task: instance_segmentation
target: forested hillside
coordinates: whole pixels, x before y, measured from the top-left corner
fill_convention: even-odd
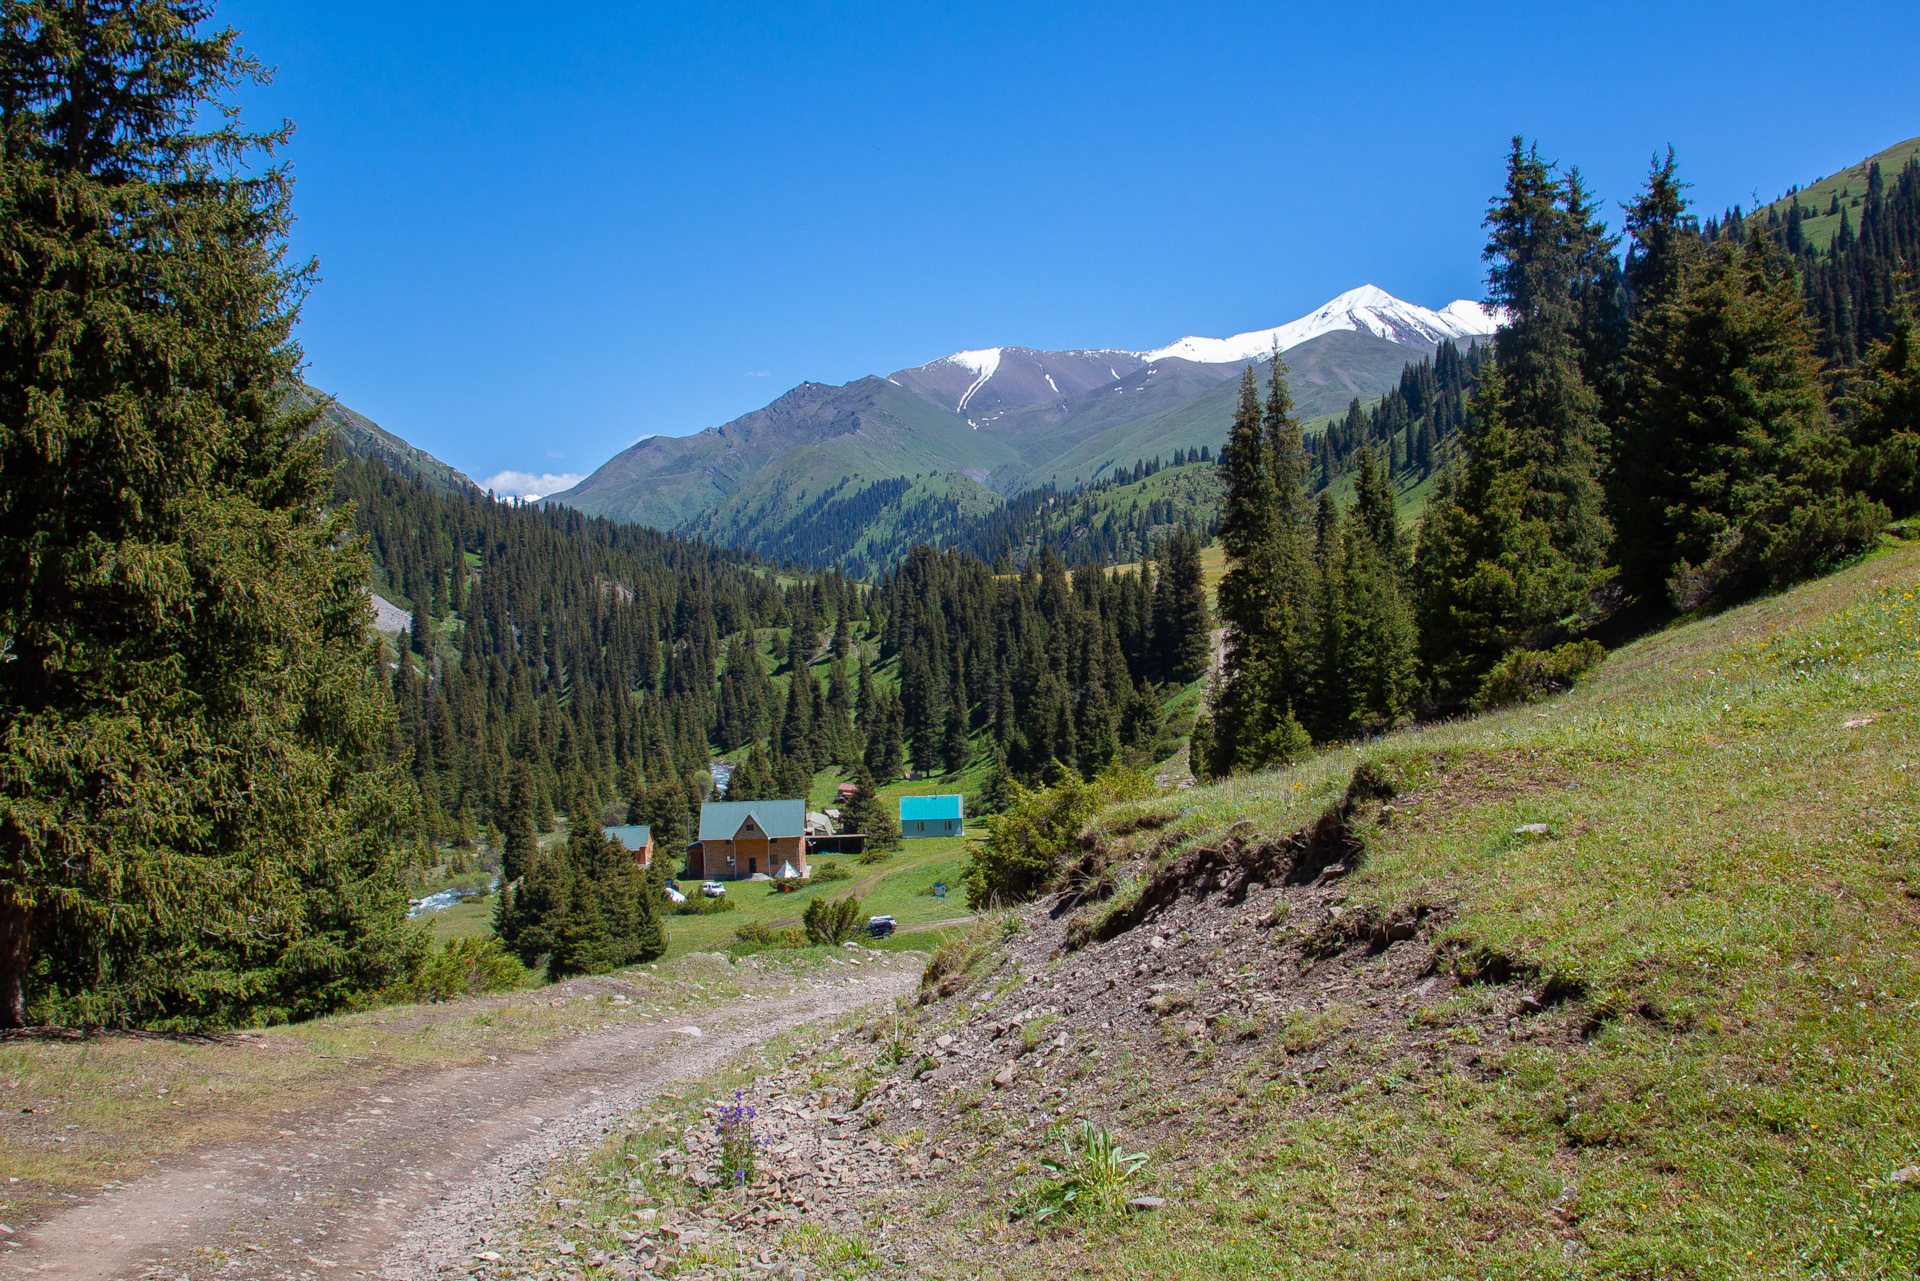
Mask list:
[[[1837,234],[1827,252],[1792,252],[1759,222],[1701,223],[1690,214],[1671,151],[1627,210],[1624,259],[1575,171],[1560,171],[1515,140],[1506,185],[1487,213],[1491,299],[1507,316],[1489,359],[1447,359],[1403,382],[1401,394],[1308,442],[1294,413],[1283,368],[1271,369],[1264,399],[1249,372],[1220,468],[1225,484],[1218,535],[1228,561],[1218,600],[1229,634],[1221,685],[1194,736],[1195,773],[1220,776],[1292,760],[1313,744],[1389,726],[1411,713],[1494,706],[1566,686],[1602,652],[1592,632],[1745,597],[1814,574],[1873,544],[1890,519],[1920,510],[1920,365],[1915,362],[1910,289],[1898,272],[1910,260],[1920,162],[1910,163],[1891,196],[1871,168],[1860,240]],[[1422,452],[1443,456],[1413,547],[1392,511],[1386,463],[1423,465]],[[1390,426],[1431,401],[1460,434],[1458,450],[1426,448],[1432,429],[1392,433]],[[1327,489],[1310,497],[1357,444],[1355,500],[1344,508]],[[1821,316],[1855,315],[1854,329],[1823,328]],[[1862,349],[1863,330],[1878,328],[1885,338]],[[1470,412],[1451,418],[1471,386]]]
[[[1745,219],[1736,208],[1704,228],[1705,239],[1711,244],[1733,230],[1760,230],[1793,257],[1817,332],[1816,345],[1822,358],[1833,365],[1852,366],[1863,359],[1874,343],[1889,339],[1902,313],[1902,299],[1920,262],[1920,140],[1910,140],[1804,193],[1797,191]]]

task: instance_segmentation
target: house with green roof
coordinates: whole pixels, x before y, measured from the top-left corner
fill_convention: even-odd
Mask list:
[[[649,825],[617,825],[603,828],[605,835],[619,841],[634,857],[637,864],[642,867],[650,866],[653,856],[653,843]]]
[[[901,797],[899,819],[902,838],[915,838],[964,835],[964,797],[959,794]]]
[[[759,875],[782,878],[809,875],[806,857],[807,836],[805,799],[706,802],[701,808],[698,839],[688,850],[688,875],[706,880],[744,879]]]

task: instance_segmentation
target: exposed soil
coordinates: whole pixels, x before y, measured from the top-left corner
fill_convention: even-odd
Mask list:
[[[912,990],[922,967],[917,956],[867,953],[862,966],[834,966],[828,981],[746,997],[676,1023],[631,1025],[470,1066],[398,1072],[287,1114],[277,1130],[246,1142],[172,1158],[147,1177],[114,1186],[8,1238],[0,1274],[79,1278],[290,1278],[328,1276],[428,1277],[471,1256],[501,1208],[557,1158],[598,1141],[609,1121],[641,1105],[664,1085],[706,1074],[729,1056],[782,1031]],[[609,980],[599,978],[554,988],[556,998],[608,991]]]

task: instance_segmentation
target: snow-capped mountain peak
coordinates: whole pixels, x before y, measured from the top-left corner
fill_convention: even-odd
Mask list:
[[[1484,337],[1497,329],[1497,318],[1475,300],[1455,300],[1438,311],[1408,303],[1371,284],[1345,292],[1307,315],[1283,325],[1221,339],[1192,336],[1147,353],[1107,349],[1049,351],[1013,346],[958,351],[914,368],[895,371],[888,380],[954,412],[976,427],[993,422],[1002,414],[1021,407],[1068,402],[1073,396],[1118,383],[1162,358],[1176,357],[1202,364],[1228,364],[1267,357],[1277,345],[1283,352],[1329,332],[1353,331],[1402,345],[1431,347],[1442,341]]]
[[[1245,332],[1223,339],[1189,336],[1143,355],[1149,361],[1167,357],[1178,357],[1203,363],[1227,363],[1267,356],[1277,346],[1282,352],[1323,334],[1340,330],[1363,332],[1393,342],[1411,345],[1433,345],[1447,339],[1471,338],[1493,333],[1498,319],[1478,302],[1461,299],[1437,311],[1401,300],[1370,283],[1344,293],[1305,316],[1275,328]]]

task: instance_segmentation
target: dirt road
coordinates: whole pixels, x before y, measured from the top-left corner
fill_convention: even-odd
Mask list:
[[[360,1276],[405,1279],[443,1275],[441,1269],[470,1257],[496,1214],[557,1157],[598,1142],[606,1126],[672,1082],[699,1078],[733,1053],[786,1030],[913,990],[921,967],[906,957],[839,972],[834,982],[792,994],[747,998],[673,1024],[637,1025],[579,1037],[475,1066],[415,1071],[344,1091],[283,1120],[283,1128],[251,1142],[176,1157],[145,1178],[104,1191],[5,1241],[0,1276],[112,1281],[124,1278],[292,1278]]]

